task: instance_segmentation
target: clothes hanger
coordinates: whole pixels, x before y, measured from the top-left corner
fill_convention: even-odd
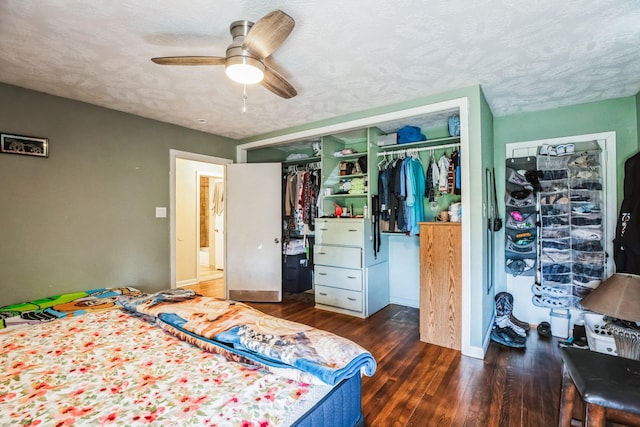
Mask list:
[[[378,169],[381,170],[385,168],[386,167],[387,159],[387,153],[384,153],[382,158],[380,162],[378,162]]]

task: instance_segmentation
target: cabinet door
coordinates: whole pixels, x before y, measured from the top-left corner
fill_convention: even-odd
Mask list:
[[[321,265],[316,265],[314,275],[316,285],[323,285],[357,291],[362,291],[362,270],[344,268],[340,268]]]
[[[461,350],[461,309],[462,305],[461,260],[461,224],[445,223],[434,224],[421,224],[420,229],[420,337],[422,341],[458,350]]]
[[[354,291],[323,286],[317,286],[315,290],[315,300],[317,304],[327,305],[353,311],[361,312],[363,306],[362,293]]]
[[[346,245],[351,246],[362,246],[364,231],[364,224],[362,220],[357,221],[349,220],[316,220],[316,243],[321,244]]]
[[[316,264],[347,268],[358,269],[362,267],[362,248],[321,245],[316,244],[314,247],[314,263]]]

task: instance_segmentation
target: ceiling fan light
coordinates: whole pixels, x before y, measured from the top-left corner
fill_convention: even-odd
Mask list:
[[[232,80],[242,84],[253,84],[258,83],[264,79],[264,64],[260,61],[254,58],[242,56],[235,56],[227,59],[225,70],[228,77]]]

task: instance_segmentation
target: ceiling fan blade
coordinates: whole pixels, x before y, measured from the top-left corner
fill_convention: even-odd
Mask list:
[[[226,58],[222,57],[202,56],[176,56],[174,57],[162,57],[150,58],[154,63],[162,65],[185,65],[189,66],[198,65],[225,65]]]
[[[295,22],[293,18],[284,12],[276,10],[266,15],[255,23],[249,31],[243,42],[243,48],[252,52],[263,58],[270,56],[286,39],[294,28]]]
[[[293,86],[288,82],[279,74],[271,68],[265,67],[264,77],[260,84],[267,89],[277,95],[286,99],[292,98],[296,96],[297,92]]]

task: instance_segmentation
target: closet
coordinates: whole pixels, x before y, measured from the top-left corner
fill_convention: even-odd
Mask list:
[[[390,296],[394,289],[390,284],[388,234],[412,241],[415,247],[415,262],[401,262],[402,269],[415,272],[416,280],[405,285],[414,288],[416,296],[411,304],[427,314],[419,289],[439,285],[420,281],[424,268],[418,238],[421,223],[445,220],[460,223],[461,165],[460,135],[451,135],[448,119],[458,119],[458,110],[449,110],[433,115],[389,122],[327,135],[307,142],[314,148],[314,157],[307,157],[301,142],[297,142],[297,152],[288,155],[284,163],[283,216],[285,220],[283,286],[284,292],[301,292],[311,288],[307,281],[312,280],[317,308],[366,318],[393,301]],[[318,198],[310,203],[300,194],[301,182],[311,176],[319,170]],[[408,129],[415,140],[404,141],[398,134]],[[311,275],[305,273],[312,262],[313,271]],[[460,280],[461,270],[458,263],[456,277]],[[458,337],[461,329],[458,321],[456,328]],[[461,257],[459,242],[456,256]],[[450,329],[448,325],[440,324],[441,328]],[[432,322],[431,328],[439,327]]]
[[[446,137],[439,140],[409,144],[413,147],[390,150],[380,150],[377,155],[382,159],[378,163],[378,186],[381,211],[381,228],[383,232],[418,235],[418,222],[440,220],[457,222],[461,220],[461,207],[460,203],[461,187],[460,146],[458,137]]]
[[[461,261],[455,275],[459,279],[458,296],[461,307],[455,325],[435,324],[431,328],[454,328],[461,338],[458,346],[466,356],[483,357],[483,333],[489,330],[487,304],[470,303],[471,287],[486,290],[486,280],[490,257],[484,239],[470,241],[473,228],[482,238],[488,214],[482,209],[484,193],[484,177],[470,178],[469,170],[484,170],[492,160],[488,150],[481,149],[485,139],[483,113],[488,110],[473,92],[473,131],[469,127],[470,119],[469,98],[459,98],[365,117],[269,137],[237,146],[239,162],[255,163],[282,160],[293,150],[319,142],[321,171],[318,211],[314,233],[312,285],[317,308],[365,318],[388,304],[399,304],[422,309],[420,295],[422,266],[420,262],[420,223],[433,223],[443,210],[448,215],[453,204],[452,219],[460,221],[448,225],[460,232],[457,254]],[[435,165],[444,154],[449,160],[455,151],[460,156],[457,171],[460,180],[452,192],[415,197],[424,209],[410,228],[398,226],[397,219],[393,230],[380,221],[381,213],[390,207],[381,204],[380,165],[404,160],[421,162],[423,176],[417,192],[427,193],[427,171],[434,158]],[[419,128],[426,138],[399,144],[387,144],[400,129],[408,126]],[[460,116],[460,136],[450,136],[447,122],[451,116]],[[476,298],[489,301],[491,297],[480,291]],[[466,217],[464,212],[478,212],[472,217]],[[471,333],[473,323],[476,329]]]
[[[283,163],[282,212],[282,235],[283,249],[282,276],[283,292],[298,293],[312,289],[312,276],[314,235],[318,213],[318,200],[321,175],[319,157],[307,157],[298,155]]]
[[[420,339],[429,343],[460,350],[462,329],[462,211],[460,196],[462,192],[460,162],[462,155],[458,136],[446,136],[435,140],[412,143],[406,148],[385,149],[377,154],[383,158],[378,164],[379,172],[379,190],[383,208],[381,217],[382,229],[391,236],[395,233],[410,236],[419,235],[419,279]],[[398,169],[413,170],[412,177],[405,177],[404,193],[393,177],[401,176]],[[415,200],[420,200],[419,209],[415,208]],[[412,180],[420,185],[409,185]]]

